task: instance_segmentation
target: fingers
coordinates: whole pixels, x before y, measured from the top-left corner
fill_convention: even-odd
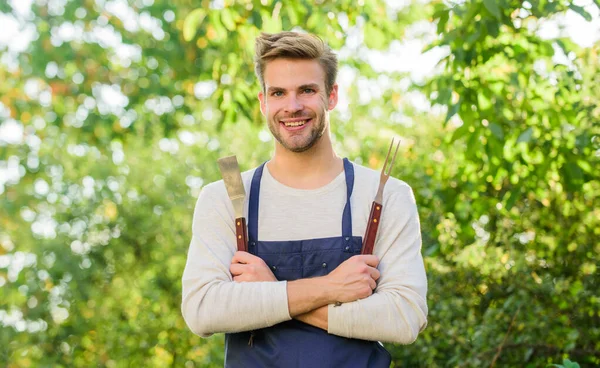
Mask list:
[[[249,266],[244,264],[232,264],[230,267],[230,271],[233,277],[233,281],[239,282],[243,282],[252,281],[251,277],[249,274]]]
[[[364,263],[372,267],[377,267],[379,263],[379,259],[377,256],[373,255],[356,255],[349,258],[352,260],[356,262]]]
[[[377,256],[373,255],[360,255],[361,259],[362,260],[368,265],[372,267],[377,267],[379,263],[379,259]]]
[[[379,257],[372,255],[358,255],[351,257],[355,262],[364,263],[365,265],[361,272],[369,273],[369,274],[374,280],[378,280],[380,276],[380,272],[376,268],[379,263]]]
[[[376,268],[370,267],[369,270],[370,275],[373,280],[377,281],[380,277],[380,272]]]
[[[244,264],[236,263],[232,263],[230,266],[230,273],[234,276],[241,275],[246,267],[246,265]]]
[[[241,251],[236,251],[231,261],[232,265],[234,263],[247,263],[247,257],[249,254],[249,253]]]
[[[231,261],[231,263],[240,263],[245,264],[252,263],[258,259],[260,259],[260,258],[251,254],[247,252],[241,251],[237,251],[234,255]]]
[[[373,290],[377,287],[375,286],[377,286],[375,280],[374,280],[371,278],[369,278],[368,283],[369,281],[369,285],[372,291]]]

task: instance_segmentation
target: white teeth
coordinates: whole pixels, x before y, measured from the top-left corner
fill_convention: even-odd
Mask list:
[[[295,127],[303,125],[308,121],[306,120],[302,121],[292,122],[284,122],[284,125],[287,127]]]

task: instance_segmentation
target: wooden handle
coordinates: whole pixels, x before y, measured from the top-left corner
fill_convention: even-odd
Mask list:
[[[382,211],[382,205],[374,201],[371,210],[368,223],[363,241],[362,249],[360,254],[372,254],[374,247],[381,215]]]
[[[236,229],[236,235],[237,247],[238,251],[243,251],[247,252],[249,250],[247,249],[248,239],[246,221],[244,217],[235,219]]]

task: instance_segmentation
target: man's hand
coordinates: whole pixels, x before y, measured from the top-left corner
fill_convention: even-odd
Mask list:
[[[232,259],[230,267],[230,271],[233,276],[233,280],[239,282],[275,281],[277,280],[272,272],[262,259],[249,253],[241,251],[237,251]]]
[[[356,255],[344,262],[326,276],[315,277],[290,281],[287,284],[289,313],[292,318],[315,310],[324,306],[338,302],[351,302],[368,297],[372,294],[381,273],[376,269],[380,259],[373,255]],[[316,316],[319,320],[314,323],[304,317],[316,317],[314,315],[299,317],[308,323],[321,328],[325,328],[325,323],[320,323],[328,317],[323,313]],[[326,312],[326,307],[319,312]]]
[[[369,297],[373,292],[376,287],[376,281],[380,278],[380,273],[376,268],[379,263],[378,257],[371,255],[358,255],[352,257],[341,264],[325,277],[329,282],[332,287],[336,302],[350,302]]]

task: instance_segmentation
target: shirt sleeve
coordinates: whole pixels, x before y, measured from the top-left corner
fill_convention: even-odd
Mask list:
[[[427,282],[421,250],[421,236],[419,219],[414,196],[410,188],[405,183],[398,191],[394,191],[383,205],[383,211],[374,251],[381,261],[378,267],[381,274],[376,290],[370,297],[350,303],[345,303],[339,306],[328,305],[328,333],[340,336],[365,340],[382,341],[403,344],[409,344],[415,341],[418,335],[426,326],[428,310],[426,302]]]
[[[287,285],[285,281],[277,282],[234,282],[229,270],[231,260],[236,250],[234,219],[232,206],[227,200],[225,189],[212,184],[204,188],[197,201],[194,213],[192,235],[188,256],[182,279],[182,314],[187,325],[194,333],[203,337],[207,337],[214,333],[225,333],[246,331],[268,327],[290,319],[287,297]]]

